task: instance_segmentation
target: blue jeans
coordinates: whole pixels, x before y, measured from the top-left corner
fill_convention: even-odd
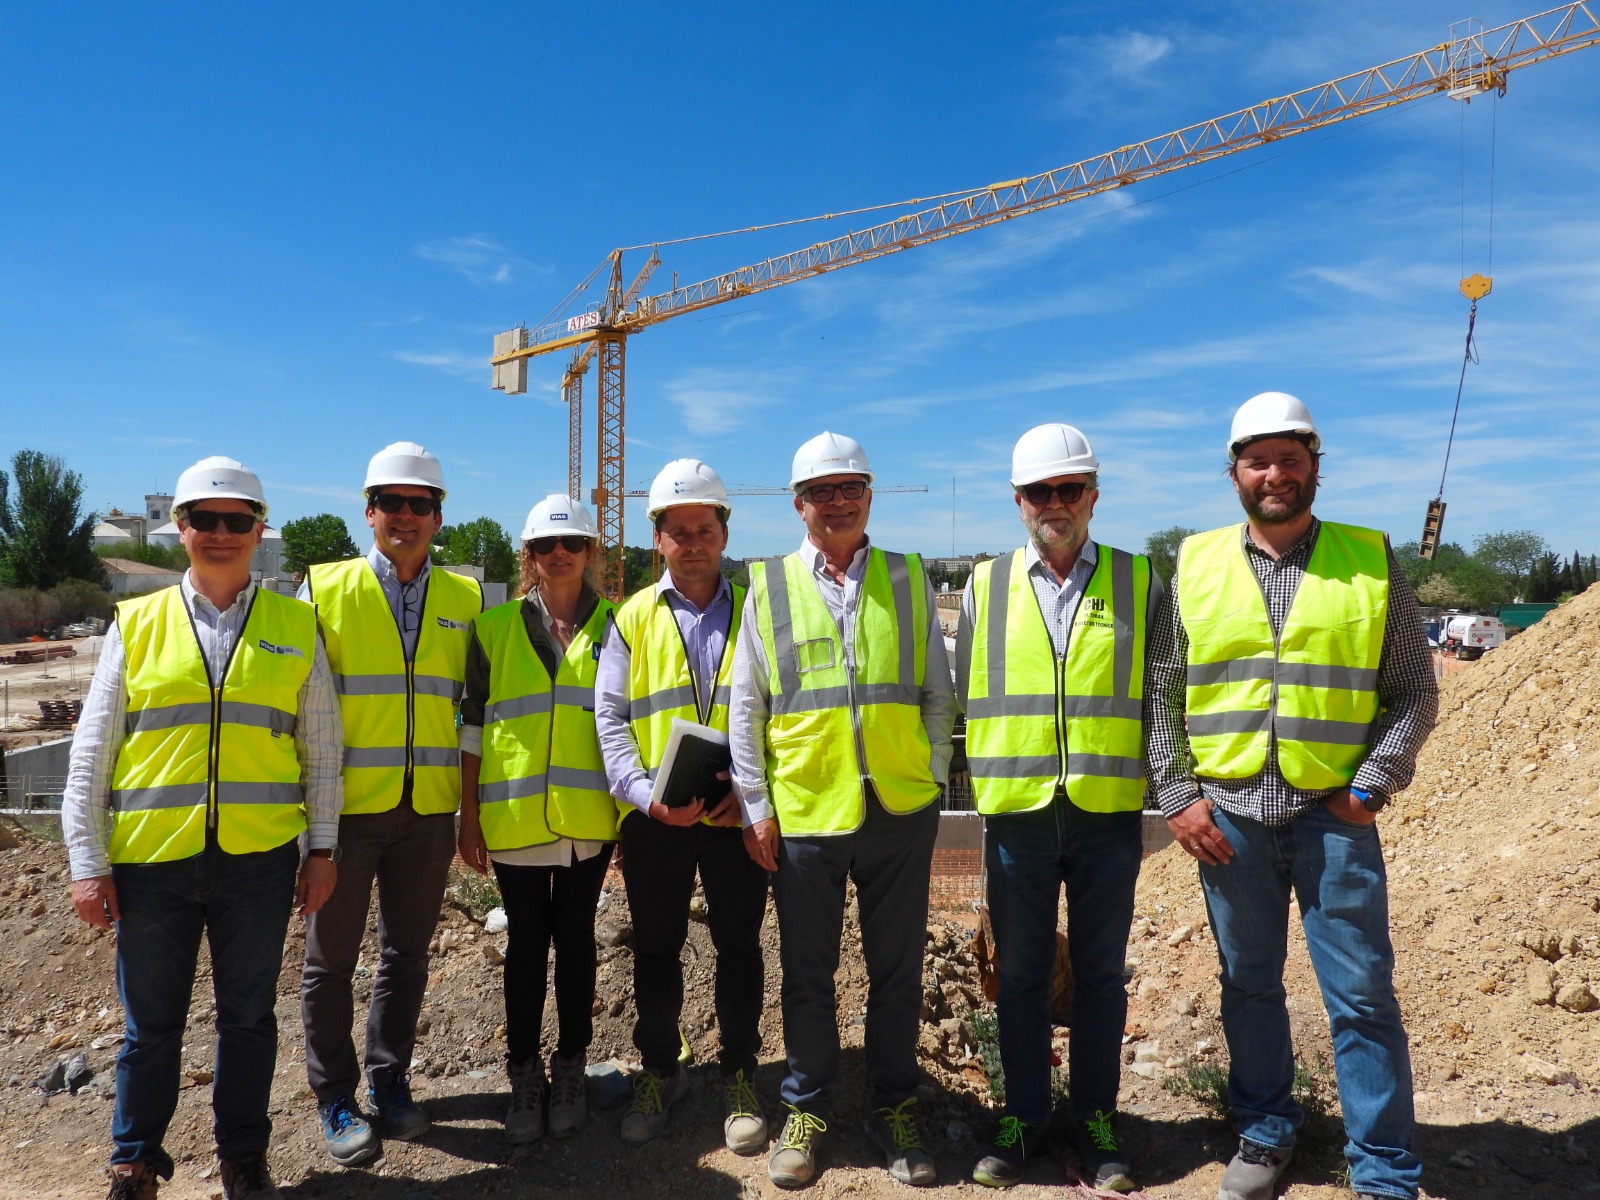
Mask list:
[[[1008,1114],[1040,1128],[1050,1121],[1051,983],[1055,962],[1058,903],[1064,882],[1068,909],[1067,936],[1073,984],[1069,1046],[1069,1117],[1076,1122],[1116,1109],[1120,1068],[1120,1050],[1127,1012],[1124,961],[1142,852],[1140,812],[1096,813],[1081,810],[1062,794],[1041,810],[986,817],[985,834],[988,901],[999,966],[998,1026]]]
[[[1379,1196],[1416,1197],[1422,1168],[1413,1148],[1414,1119],[1409,1049],[1393,987],[1393,952],[1389,936],[1386,874],[1376,827],[1348,824],[1319,805],[1283,826],[1271,827],[1215,809],[1212,816],[1235,851],[1227,866],[1199,866],[1221,965],[1221,1013],[1231,1058],[1229,1094],[1243,1137],[1270,1147],[1291,1146],[1304,1115],[1292,1097],[1293,1057],[1283,982],[1290,894],[1294,894],[1330,1024],[1353,1190]]]
[[[117,923],[116,965],[119,994],[125,1013],[125,1040],[117,1062],[112,1163],[147,1162],[162,1178],[171,1178],[174,1163],[162,1144],[178,1100],[182,1046],[202,933],[208,938],[217,1011],[213,1093],[214,1129],[218,1155],[225,1158],[267,1150],[271,1127],[268,1109],[277,1048],[276,991],[299,860],[298,843],[291,841],[271,851],[231,856],[214,847],[188,858],[163,863],[114,865],[112,872],[121,914]]]

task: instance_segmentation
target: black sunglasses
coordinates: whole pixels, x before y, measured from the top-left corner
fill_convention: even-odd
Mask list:
[[[1066,482],[1053,486],[1046,483],[1035,483],[1024,485],[1018,489],[1029,502],[1036,507],[1042,507],[1048,504],[1052,496],[1058,496],[1063,503],[1068,505],[1077,503],[1088,489],[1089,485],[1083,482]]]
[[[190,510],[185,518],[189,526],[202,533],[210,533],[216,530],[219,523],[224,525],[230,534],[241,535],[251,532],[259,519],[252,513],[220,512],[208,510]]]
[[[426,516],[434,513],[439,504],[432,496],[405,496],[389,493],[378,493],[371,497],[370,504],[384,513],[392,515],[400,512],[403,507],[409,506],[411,513],[417,516]]]
[[[867,482],[862,480],[853,480],[837,484],[818,484],[805,489],[804,494],[814,503],[827,503],[837,495],[846,500],[860,499],[866,492],[868,488]]]
[[[569,553],[575,554],[588,550],[592,539],[578,535],[550,535],[532,539],[527,543],[537,555],[545,555],[551,553],[555,548],[558,541]]]

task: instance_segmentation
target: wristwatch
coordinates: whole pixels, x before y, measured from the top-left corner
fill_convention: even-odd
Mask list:
[[[342,860],[342,851],[340,846],[336,845],[330,848],[318,848],[310,849],[307,853],[307,857],[317,857],[326,858],[336,865]]]
[[[1352,786],[1348,789],[1352,797],[1356,799],[1368,811],[1374,813],[1380,812],[1388,802],[1388,796],[1384,793]]]

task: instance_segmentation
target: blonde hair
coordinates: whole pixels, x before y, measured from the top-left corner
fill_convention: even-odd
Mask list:
[[[519,578],[515,597],[519,598],[538,587],[542,577],[530,544],[524,541],[519,554]],[[590,546],[585,552],[586,560],[583,572],[583,581],[593,590],[599,591],[599,545],[597,540],[590,539]]]

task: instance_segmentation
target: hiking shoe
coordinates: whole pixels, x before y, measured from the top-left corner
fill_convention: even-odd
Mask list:
[[[1270,1147],[1241,1137],[1238,1150],[1224,1172],[1218,1192],[1218,1200],[1271,1200],[1276,1182],[1290,1159],[1293,1147],[1281,1148]]]
[[[1046,1128],[1029,1126],[1018,1117],[1004,1115],[992,1146],[973,1168],[972,1177],[975,1182],[989,1187],[1008,1187],[1020,1182],[1024,1174],[1026,1161],[1042,1154],[1046,1146]]]
[[[109,1169],[111,1185],[106,1200],[156,1200],[160,1180],[154,1168],[145,1162],[113,1163]]]
[[[931,1157],[922,1146],[914,1111],[916,1097],[909,1097],[897,1105],[878,1108],[867,1120],[866,1127],[869,1138],[885,1154],[887,1170],[896,1181],[915,1186],[929,1186],[936,1182],[936,1170]]]
[[[268,1168],[266,1156],[262,1151],[221,1159],[219,1166],[225,1200],[284,1200],[275,1184]]]
[[[548,1124],[549,1131],[555,1138],[564,1138],[574,1133],[585,1123],[587,1116],[585,1081],[586,1060],[581,1052],[568,1059],[553,1053],[550,1059],[549,1077],[550,1081]]]
[[[819,1136],[829,1128],[819,1116],[791,1107],[777,1142],[769,1158],[768,1169],[769,1179],[777,1186],[788,1189],[804,1187],[815,1177]]]
[[[409,1085],[409,1075],[401,1075],[386,1086],[369,1088],[369,1104],[376,1117],[376,1122],[384,1137],[405,1141],[412,1141],[422,1137],[431,1129],[431,1120],[412,1097]]]
[[[351,1167],[367,1162],[379,1153],[379,1141],[371,1125],[347,1097],[339,1097],[326,1104],[319,1105],[318,1112],[326,1149],[330,1157],[340,1166]]]
[[[536,1055],[521,1064],[508,1064],[507,1070],[511,1088],[511,1098],[504,1122],[504,1131],[507,1141],[513,1144],[527,1144],[538,1140],[543,1134],[545,1126],[544,1107],[547,1086],[542,1062]]]
[[[1131,1165],[1126,1154],[1119,1149],[1112,1125],[1115,1114],[1097,1110],[1091,1118],[1071,1121],[1069,1128],[1070,1142],[1083,1161],[1086,1182],[1095,1189],[1104,1191],[1129,1192],[1135,1189]]]
[[[633,1077],[633,1105],[621,1120],[620,1133],[623,1140],[631,1144],[642,1144],[664,1133],[671,1107],[689,1091],[689,1081],[686,1069],[680,1068],[665,1078],[649,1070],[642,1070]]]
[[[731,1076],[724,1076],[725,1110],[724,1135],[726,1147],[734,1153],[745,1156],[756,1154],[765,1146],[768,1132],[767,1123],[758,1098],[744,1070],[740,1069]]]

